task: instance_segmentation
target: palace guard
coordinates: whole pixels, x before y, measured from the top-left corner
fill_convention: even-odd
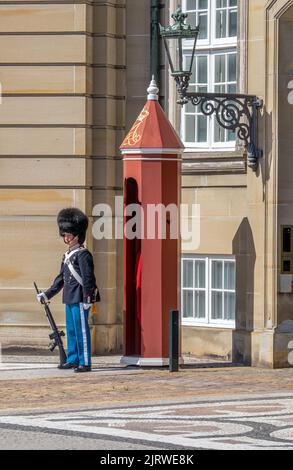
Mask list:
[[[74,369],[75,372],[87,372],[91,370],[91,350],[90,331],[88,321],[90,309],[95,302],[100,300],[95,278],[93,258],[91,253],[83,245],[86,237],[86,233],[88,226],[88,218],[83,212],[76,208],[67,208],[60,211],[58,215],[57,220],[60,235],[68,246],[68,250],[63,256],[60,272],[49,289],[37,295],[38,301],[48,301],[63,289],[63,302],[66,306],[66,324],[68,351],[66,363],[58,367],[62,369]]]

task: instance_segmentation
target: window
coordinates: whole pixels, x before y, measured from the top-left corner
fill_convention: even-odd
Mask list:
[[[235,321],[235,262],[230,260],[211,260],[211,320],[214,321],[220,320],[221,321]]]
[[[205,257],[196,257],[184,255],[182,259],[182,311],[183,323],[187,325],[200,324],[204,324],[214,326],[220,326],[235,327],[235,313],[236,285],[235,258]]]
[[[200,29],[197,45],[201,46],[207,43],[211,46],[213,46],[218,43],[229,43],[235,45],[237,38],[237,13],[238,11],[237,0],[182,0],[182,8],[188,15],[187,22],[192,25],[195,26],[199,25]]]
[[[188,14],[188,23],[192,24],[196,26],[199,25],[200,29],[199,40],[207,40],[209,33],[209,0],[188,0],[184,3],[186,3],[185,9]]]
[[[223,93],[236,93],[236,53],[221,53],[215,55],[214,60],[214,92]],[[231,131],[226,130],[217,124],[213,116],[214,121],[213,125],[214,133],[214,143],[229,142],[235,142],[235,133]]]
[[[185,107],[184,133],[185,139],[184,137],[185,142],[193,143],[196,142],[206,144],[208,138],[207,119],[199,112],[198,108],[189,103]],[[192,80],[189,87],[190,91],[207,92],[208,90],[208,59],[209,59],[207,55],[197,55],[194,60]],[[185,57],[186,65],[190,67],[191,56],[187,54]]]
[[[221,93],[236,93],[237,89],[236,64],[237,24],[237,0],[184,0],[183,7],[188,14],[187,21],[194,26],[199,24],[200,30],[190,83],[189,91]],[[234,149],[236,137],[234,132],[223,129],[217,123],[214,116],[206,117],[201,114],[199,108],[189,103],[182,108],[182,124],[181,129],[182,139],[188,148],[202,148],[208,150],[226,149]],[[185,40],[184,45],[184,58],[186,67],[190,64],[192,49],[191,41]]]
[[[216,39],[220,39],[233,37],[237,37],[237,0],[216,0],[216,12],[215,19],[216,23],[215,34]]]

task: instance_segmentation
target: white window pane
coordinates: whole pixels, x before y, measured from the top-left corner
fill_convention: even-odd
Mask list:
[[[188,142],[194,142],[195,140],[195,116],[190,115],[186,115],[185,118],[185,141]]]
[[[226,88],[225,85],[216,85],[214,88],[214,92],[217,93],[224,93],[226,92]]]
[[[187,54],[184,54],[183,64],[184,70],[189,71],[190,71],[191,61],[191,55]],[[190,80],[190,84],[195,82],[195,63],[193,60],[193,63],[191,71],[192,75]]]
[[[183,287],[186,288],[192,288],[194,287],[193,282],[193,261],[191,260],[184,260],[183,263]]]
[[[194,114],[195,112],[195,108],[191,102],[188,102],[185,106],[184,104],[185,113],[188,114]]]
[[[200,319],[206,318],[205,317],[205,292],[203,291],[196,291],[195,294],[195,318]]]
[[[189,15],[188,16],[186,22],[192,26],[193,27],[194,27],[198,26],[197,21],[197,14],[195,12],[191,12],[187,14]]]
[[[227,10],[218,10],[216,14],[216,38],[223,38],[227,37],[227,26],[226,28],[227,20]]]
[[[194,92],[197,91],[196,86],[194,84],[190,84],[188,88],[189,93],[190,92]]]
[[[195,280],[194,287],[199,288],[205,288],[205,261],[200,261],[196,260],[194,265],[195,273]]]
[[[183,291],[183,317],[186,318],[192,317],[193,319],[193,292],[191,291]]]
[[[226,62],[226,56],[224,55],[216,55],[215,58],[215,83],[219,83],[227,81],[226,80],[226,66],[225,68]]]
[[[185,56],[184,54],[184,66],[186,70],[189,69],[190,69],[191,61],[191,56],[186,54]]]
[[[225,262],[224,265],[224,289],[233,290],[235,290],[235,263],[233,262]]]
[[[189,101],[185,106],[184,104],[184,110],[187,115],[187,113],[194,114],[195,112],[195,108],[193,104]]]
[[[236,132],[234,131],[229,130],[227,133],[227,141],[230,142],[235,142],[236,140]]]
[[[204,116],[201,115],[197,117],[197,140],[199,143],[203,143],[207,142],[207,118]]]
[[[187,10],[196,10],[196,0],[187,0]]]
[[[208,9],[208,0],[199,0],[198,4],[198,8],[201,10]]]
[[[228,81],[231,82],[236,81],[236,54],[229,54],[228,57]]]
[[[237,36],[237,11],[231,11],[229,14],[229,37],[233,37]]]
[[[197,83],[204,84],[206,84],[208,79],[207,61],[207,57],[205,56],[200,56],[198,57],[197,58],[197,70],[198,76]]]
[[[217,0],[216,5],[217,8],[222,8],[227,7],[227,0]]]
[[[222,271],[223,271],[222,267],[223,267],[222,261],[213,261],[212,264],[212,288],[215,289],[222,289],[223,287]]]
[[[231,321],[231,320],[235,320],[235,293],[225,293],[224,296],[224,320]]]
[[[207,13],[199,13],[198,17],[198,21],[200,29],[199,32],[199,36],[198,38],[202,40],[205,39],[207,39],[208,35],[208,17]]]
[[[229,84],[227,88],[227,93],[232,93],[230,94],[235,93],[236,93],[236,84]]]
[[[212,319],[216,320],[220,320],[223,318],[222,305],[222,292],[212,292],[212,310],[211,315]]]
[[[214,141],[217,143],[222,143],[226,141],[226,131],[223,127],[219,125],[217,121],[215,121],[214,128]]]
[[[203,86],[201,85],[197,87],[197,91],[201,93],[204,93],[208,91],[207,88],[207,86]]]
[[[215,80],[214,93],[236,93],[236,54],[216,54],[215,57]],[[214,143],[236,142],[236,135],[234,131],[225,129],[220,126],[214,118]],[[232,82],[235,80],[235,83]]]

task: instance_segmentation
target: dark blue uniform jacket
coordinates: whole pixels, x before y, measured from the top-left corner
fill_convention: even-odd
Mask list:
[[[60,292],[63,287],[63,304],[88,303],[94,303],[97,299],[98,291],[95,278],[93,258],[91,254],[87,249],[84,249],[76,252],[70,259],[71,262],[75,270],[81,277],[83,282],[83,286],[76,280],[69,269],[68,265],[64,263],[64,255],[63,257],[60,272],[49,289],[45,293],[48,299],[51,298]]]

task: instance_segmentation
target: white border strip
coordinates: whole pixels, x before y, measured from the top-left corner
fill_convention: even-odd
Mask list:
[[[128,365],[147,366],[156,366],[154,367],[168,366],[169,364],[169,358],[146,358],[138,356],[122,356],[120,360],[121,365],[122,364]],[[180,357],[179,360],[179,364],[183,364],[184,362],[182,357]]]
[[[173,154],[180,155],[184,152],[185,148],[176,148],[178,149],[172,148],[131,148],[127,149],[119,149],[122,154],[122,155],[129,154],[160,154],[158,155],[165,154]]]
[[[182,162],[182,158],[147,158],[143,157],[139,158],[133,158],[129,157],[131,158],[123,158],[123,161],[147,161],[151,162],[152,161],[167,162]]]
[[[88,366],[89,364],[89,358],[87,342],[86,328],[85,321],[85,314],[83,306],[83,303],[80,303],[80,316],[82,331],[83,346],[83,350],[85,366]]]

